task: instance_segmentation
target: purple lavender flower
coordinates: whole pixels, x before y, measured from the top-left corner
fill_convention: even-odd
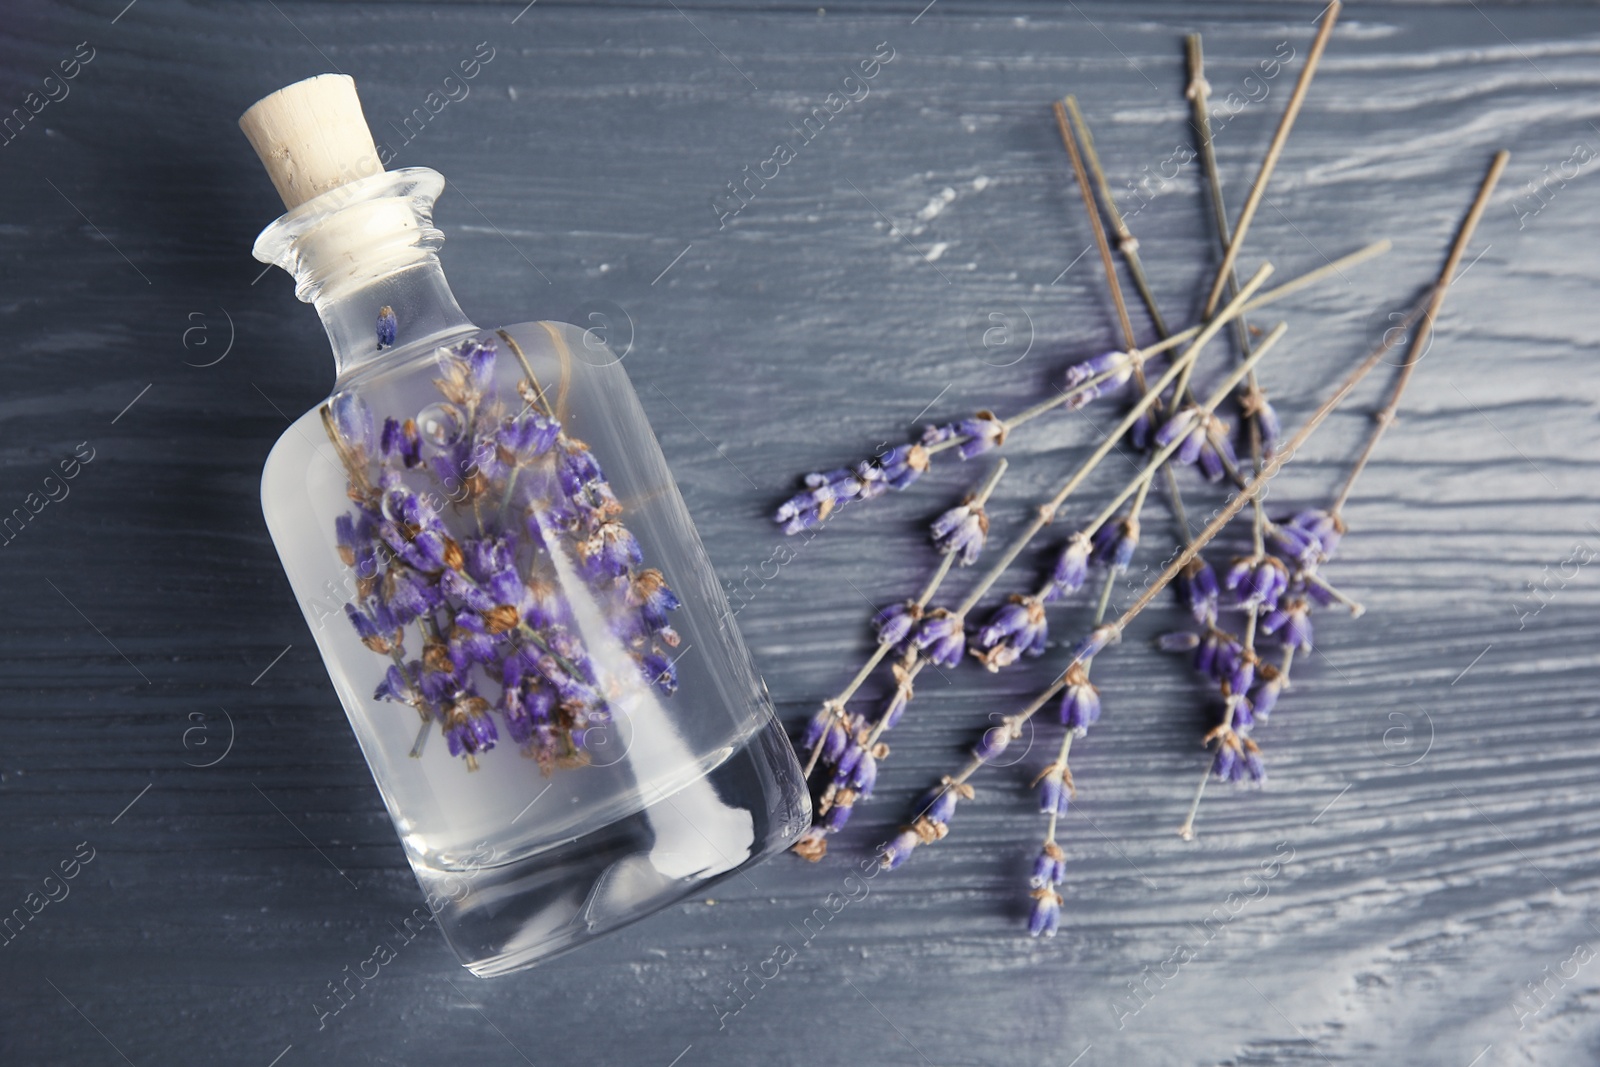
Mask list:
[[[877,754],[881,746],[876,746],[870,751],[864,751],[851,773],[848,783],[860,798],[870,798],[874,789],[878,771]]]
[[[921,842],[921,838],[915,829],[909,827],[902,830],[889,842],[880,849],[879,855],[881,868],[894,870],[902,865]]]
[[[958,435],[968,438],[956,448],[962,459],[967,459],[1003,445],[1007,431],[1006,423],[991,411],[981,410],[973,416],[958,423],[956,428]]]
[[[1087,577],[1089,561],[1093,546],[1089,538],[1080,531],[1071,537],[1058,559],[1042,598],[1045,602],[1052,602],[1080,589]]]
[[[1135,418],[1129,429],[1128,438],[1133,448],[1141,452],[1148,450],[1150,444],[1152,432],[1152,419],[1148,409],[1139,413]]]
[[[1159,634],[1155,640],[1156,646],[1160,651],[1170,653],[1185,653],[1194,651],[1199,647],[1201,640],[1201,635],[1193,631],[1181,630]]]
[[[925,613],[917,631],[914,641],[930,662],[937,666],[952,667],[960,664],[965,648],[965,636],[963,619],[942,608],[936,608]]]
[[[840,797],[834,801],[822,815],[822,825],[825,830],[830,833],[836,832],[844,827],[852,813],[855,796],[849,789],[840,790]]]
[[[1046,769],[1038,778],[1040,806],[1041,813],[1063,815],[1068,813],[1072,791],[1071,777],[1064,765],[1056,762]]]
[[[1051,885],[1059,885],[1064,879],[1065,869],[1063,852],[1054,841],[1044,843],[1035,861],[1029,884],[1035,888]]]
[[[1008,717],[1001,720],[999,724],[985,731],[973,751],[973,757],[981,762],[989,762],[1005,752],[1012,741],[1021,736],[1020,724]]]
[[[1341,518],[1327,511],[1319,509],[1305,509],[1286,519],[1276,520],[1268,533],[1285,549],[1287,555],[1304,565],[1310,565],[1330,559],[1334,554],[1346,529]]]
[[[989,527],[989,519],[982,505],[968,497],[963,503],[939,516],[931,526],[933,543],[941,554],[955,554],[957,562],[966,567],[977,560],[984,547]]]
[[[1048,634],[1047,616],[1041,600],[1033,596],[1013,595],[977,634],[977,643],[983,651],[973,650],[973,654],[992,672],[1015,662],[1022,655],[1039,656],[1044,651]]]
[[[1213,766],[1214,775],[1223,781],[1238,782],[1248,779],[1261,784],[1266,778],[1266,771],[1257,745],[1248,738],[1242,737],[1229,729],[1222,736]]]
[[[1196,651],[1194,666],[1198,673],[1220,683],[1236,678],[1236,673],[1244,656],[1243,646],[1236,637],[1212,629],[1203,636]]]
[[[675,662],[669,659],[663,654],[657,651],[643,652],[637,656],[642,674],[664,694],[670,696],[676,692],[678,685],[678,678]]]
[[[1218,583],[1215,573],[1203,559],[1196,555],[1180,572],[1176,581],[1180,597],[1200,625],[1211,625],[1216,621],[1220,594]]]
[[[1241,412],[1246,418],[1254,420],[1258,430],[1263,458],[1270,458],[1274,453],[1281,437],[1281,422],[1275,409],[1264,392],[1258,388],[1247,390],[1240,400]]]
[[[910,600],[890,605],[879,612],[874,621],[880,644],[899,645],[906,641],[916,627],[922,616],[923,610],[915,601]]]
[[[1088,674],[1084,664],[1078,661],[1069,668],[1060,706],[1060,719],[1062,724],[1078,736],[1086,735],[1089,727],[1099,720],[1101,712],[1101,702],[1098,689],[1088,681]]]
[[[380,454],[385,463],[398,463],[408,470],[421,465],[421,439],[414,419],[407,419],[402,422],[393,418],[386,418],[380,435]]]
[[[1174,458],[1180,465],[1193,465],[1198,462],[1206,479],[1215,482],[1225,474],[1225,466],[1233,466],[1237,462],[1226,423],[1216,415],[1192,405],[1179,411],[1169,418],[1156,435],[1156,444],[1163,448],[1179,443]]]
[[[1288,571],[1284,563],[1272,555],[1261,557],[1237,557],[1224,578],[1224,588],[1234,593],[1238,606],[1246,608],[1253,607],[1271,612],[1288,586]]]
[[[883,480],[892,490],[904,490],[917,480],[930,466],[930,458],[926,448],[918,444],[904,444],[894,448],[879,458],[877,465]]]
[[[396,625],[386,606],[376,601],[369,610],[364,611],[349,603],[345,603],[345,611],[363,644],[376,653],[387,654],[400,646],[400,627]]]
[[[891,489],[902,490],[910,486],[930,466],[930,455],[922,444],[906,444],[892,449],[877,459],[826,472],[807,474],[803,480],[806,488],[782,504],[773,515],[786,534],[794,534],[818,525],[827,518],[843,503],[856,499],[872,499]]]
[[[331,404],[335,425],[343,443],[355,453],[358,460],[364,462],[366,457],[372,454],[376,445],[374,419],[371,410],[361,396],[353,391],[345,391],[333,398]]]
[[[1230,658],[1229,668],[1222,679],[1224,695],[1234,695],[1243,696],[1254,682],[1257,658],[1253,650],[1244,648],[1241,644],[1236,646],[1230,643],[1229,648],[1238,650]]]
[[[620,522],[608,521],[600,524],[590,537],[576,546],[582,571],[591,579],[609,579],[624,575],[643,560],[642,548],[632,534]]]
[[[1048,938],[1054,937],[1058,929],[1063,899],[1053,888],[1045,887],[1033,891],[1034,904],[1030,912],[1028,928],[1030,935],[1037,937],[1042,936]]]
[[[786,534],[794,534],[817,525],[829,516],[841,501],[846,501],[860,495],[861,481],[853,469],[842,468],[831,472],[809,474],[804,479],[807,489],[786,501],[774,514],[774,520],[782,525]]]
[[[801,738],[800,747],[807,750],[813,749],[824,737],[835,722],[838,716],[833,704],[827,703],[809,720]]]
[[[1103,524],[1093,536],[1094,558],[1099,562],[1110,567],[1115,572],[1126,572],[1137,549],[1140,532],[1140,524],[1132,514],[1116,522]]]
[[[1268,613],[1262,623],[1262,631],[1269,636],[1282,630],[1282,644],[1306,652],[1312,650],[1313,628],[1307,600],[1301,596],[1279,602],[1278,606]]]
[[[472,769],[505,731],[543,770],[586,763],[589,734],[614,720],[608,699],[616,683],[601,675],[576,629],[549,555],[570,550],[614,635],[624,642],[643,676],[668,694],[678,682],[666,650],[679,642],[666,617],[680,605],[658,570],[641,570],[642,549],[617,518],[623,509],[586,444],[566,435],[529,381],[518,386],[529,407],[507,419],[495,394],[496,344],[471,339],[437,353],[437,387],[453,420],[452,433],[429,436],[414,421],[384,418],[380,432],[361,397],[351,392],[331,401],[323,417],[350,470],[349,494],[356,507],[334,521],[339,558],[355,572],[358,596],[346,609],[358,637],[376,652],[393,657],[374,697],[409,704],[443,729],[450,750]],[[404,661],[407,627],[419,623],[421,654]],[[477,692],[480,674],[502,686],[492,701]],[[471,527],[456,516],[471,502]],[[835,751],[849,741],[840,733]]]
[[[445,732],[451,754],[455,756],[465,756],[468,770],[477,770],[476,756],[493,748],[498,738],[497,730],[489,713],[489,703],[481,697],[468,693],[455,700],[448,711],[445,724]]]
[[[416,706],[421,703],[421,695],[408,679],[407,672],[398,665],[392,664],[387,669],[383,681],[375,688],[374,699],[391,701]]]
[[[945,829],[953,817],[959,800],[971,799],[976,794],[971,786],[946,776],[939,785],[927,793],[919,805],[918,823],[927,823]]]
[[[1078,410],[1099,397],[1112,393],[1126,384],[1132,374],[1133,362],[1128,353],[1119,351],[1105,353],[1070,367],[1066,373],[1065,389],[1072,395],[1065,404],[1066,410]],[[1084,384],[1103,374],[1110,374],[1107,378],[1093,384]]]
[[[508,419],[500,428],[496,436],[497,451],[502,462],[508,466],[524,463],[549,451],[555,444],[561,432],[560,424],[532,410]]]
[[[929,424],[925,426],[918,442],[926,447],[938,445],[953,438],[957,433],[957,428],[955,424],[949,424],[938,426]]]
[[[1269,717],[1287,683],[1287,677],[1281,672],[1270,665],[1262,665],[1258,672],[1260,679],[1251,696],[1251,703],[1255,717],[1264,721]]]
[[[1069,390],[1095,377],[1112,372],[1117,372],[1121,377],[1121,381],[1125,382],[1132,369],[1132,360],[1128,353],[1123,351],[1108,351],[1069,367],[1065,373],[1065,387]]]
[[[376,323],[376,331],[377,349],[382,350],[395,346],[397,331],[397,320],[392,307],[385,305],[379,311]]]

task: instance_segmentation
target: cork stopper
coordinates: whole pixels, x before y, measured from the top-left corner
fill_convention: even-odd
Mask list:
[[[322,74],[284,87],[257,102],[240,117],[239,124],[263,164],[287,209],[291,210],[317,196],[361,178],[381,172],[383,168],[357,94],[353,79],[346,75]]]

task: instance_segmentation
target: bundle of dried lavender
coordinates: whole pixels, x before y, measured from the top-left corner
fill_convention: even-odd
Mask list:
[[[1063,733],[1054,758],[1034,780],[1047,827],[1031,872],[1031,934],[1053,935],[1060,921],[1065,858],[1056,834],[1075,790],[1069,762],[1072,745],[1102,716],[1099,691],[1089,678],[1094,658],[1171,582],[1202,628],[1162,641],[1196,654],[1196,662],[1223,696],[1222,724],[1205,739],[1218,744],[1205,777],[1261,780],[1266,772],[1249,727],[1267,716],[1287,683],[1293,657],[1311,648],[1311,610],[1338,603],[1358,614],[1361,607],[1328,582],[1320,571],[1345,531],[1342,505],[1393,415],[1471,232],[1505,161],[1498,155],[1427,305],[1412,313],[1424,323],[1376,428],[1332,506],[1269,521],[1260,502],[1264,486],[1400,338],[1392,330],[1286,444],[1255,366],[1285,332],[1282,324],[1262,337],[1249,325],[1246,314],[1390,247],[1384,240],[1261,295],[1254,295],[1269,267],[1241,286],[1235,272],[1241,249],[1340,13],[1337,0],[1324,9],[1312,47],[1236,222],[1229,225],[1210,137],[1208,92],[1198,34],[1189,38],[1189,98],[1221,259],[1198,325],[1173,335],[1149,285],[1135,239],[1116,204],[1081,111],[1070,95],[1054,109],[1111,293],[1124,347],[1071,366],[1056,396],[1007,419],[985,410],[948,425],[928,427],[919,439],[854,467],[806,476],[806,490],[785,503],[774,517],[790,533],[813,527],[847,504],[912,485],[939,452],[954,448],[963,459],[1001,448],[1015,429],[1056,408],[1075,409],[1132,383],[1139,394],[1130,409],[1057,493],[1037,506],[1030,520],[955,608],[934,604],[950,558],[920,598],[886,609],[878,618],[880,645],[842,695],[825,704],[807,732],[812,768],[823,765],[818,821],[795,850],[809,860],[822,858],[828,837],[870,792],[887,751],[880,738],[906,715],[917,675],[926,665],[955,666],[969,654],[993,672],[1046,650],[1049,634],[1048,606],[1083,587],[1095,562],[1106,570],[1090,629],[1055,682],[1027,706],[982,733],[967,762],[928,792],[910,823],[879,850],[883,867],[897,867],[920,845],[942,839],[960,801],[973,797],[972,775],[1004,753],[1039,709],[1058,698]],[[1126,572],[1139,545],[1142,511],[1157,473],[1165,476],[1182,535],[1189,533],[1174,467],[1194,466],[1211,482],[1229,479],[1240,491],[1133,602],[1107,624],[1114,583]],[[1144,456],[1137,476],[1067,539],[1047,576],[997,605],[982,625],[968,626],[974,610],[1103,458],[1125,440]],[[1198,350],[1227,324],[1242,360],[1202,402],[1189,388]],[[877,664],[895,654],[893,696],[875,721],[844,707]],[[1249,546],[1218,576],[1199,554],[1249,506]],[[1159,341],[1139,347],[1102,218],[1102,211]],[[971,513],[951,512],[941,535],[953,546],[970,544]],[[1190,342],[1158,376],[1152,358]],[[1277,663],[1263,663],[1257,638],[1278,646]],[[1238,408],[1236,428],[1217,409],[1231,399]],[[1220,623],[1226,611],[1241,617],[1235,633]],[[1234,448],[1235,433],[1247,447],[1245,471]]]
[[[342,561],[357,574],[358,594],[345,610],[366,646],[393,661],[374,697],[414,707],[422,722],[413,757],[436,725],[469,771],[505,732],[547,774],[557,767],[587,764],[589,735],[612,720],[612,709],[553,573],[552,551],[568,551],[606,616],[610,631],[631,654],[644,678],[668,695],[676,689],[676,670],[666,651],[679,643],[668,616],[680,603],[657,569],[645,568],[639,543],[621,522],[622,508],[586,444],[566,432],[524,359],[523,410],[508,414],[487,393],[499,353],[497,345],[470,340],[441,351],[437,425],[385,417],[380,425],[362,398],[344,392],[322,409],[323,424],[346,468],[353,509],[335,522]],[[443,508],[446,500],[470,507],[471,522]],[[423,437],[437,447],[431,464],[421,459]],[[384,344],[391,319],[379,317],[379,343]],[[520,358],[514,340],[500,335]]]
[[[831,763],[835,770],[819,797],[817,822],[794,848],[799,855],[816,861],[826,854],[826,836],[843,826],[856,802],[871,793],[851,784],[847,776],[869,755],[874,781],[878,762],[889,754],[878,739],[901,719],[912,696],[914,680],[925,664],[956,666],[967,651],[966,618],[1039,533],[1055,519],[1069,498],[1154,404],[1160,392],[1187,373],[1210,340],[1272,272],[1265,264],[1173,363],[1054,494],[1035,509],[1034,516],[956,608],[927,607],[949,569],[943,565],[918,600],[888,609],[879,616],[879,646],[841,695],[825,702],[801,742],[810,749],[807,774],[821,763]],[[1134,494],[1142,494],[1166,459],[1187,446],[1191,432],[1163,441],[1155,456],[1121,494],[1069,540],[1061,561],[1034,596],[1013,598],[977,635],[983,648],[972,653],[992,671],[1015,661],[1023,652],[1042,653],[1047,630],[1043,605],[1081,587],[1088,563],[1089,546],[1118,509]],[[893,648],[900,648],[895,694],[877,723],[870,727],[846,714],[845,703]],[[1208,425],[1214,411],[1257,359],[1263,357],[1286,328],[1280,326],[1247,364],[1236,371],[1206,402],[1173,418],[1185,425]],[[843,779],[838,768],[841,760],[850,765]]]
[[[885,868],[900,867],[917,847],[944,839],[959,801],[975,794],[969,780],[978,770],[1001,754],[1021,733],[1022,726],[1059,695],[1063,725],[1081,737],[1093,722],[1088,712],[1097,706],[1092,695],[1082,690],[1087,684],[1086,664],[1121,636],[1130,622],[1198,558],[1200,553],[1261,491],[1362,379],[1376,367],[1387,350],[1386,346],[1370,354],[1320,406],[1279,452],[1269,459],[1213,519],[1114,622],[1097,624],[1075,647],[1072,658],[1057,679],[1017,713],[1005,717],[999,725],[984,732],[967,762],[954,773],[940,778],[906,826],[880,849],[880,861]],[[1052,818],[1051,829],[1034,874],[1042,883],[1034,888],[1035,904],[1028,924],[1033,934],[1052,934],[1059,920],[1062,899],[1054,887],[1061,869],[1052,820],[1063,808],[1061,789],[1070,790],[1071,779],[1064,755],[1045,774],[1041,805]]]
[[[1497,152],[1456,234],[1440,274],[1423,306],[1406,318],[1403,330],[1387,332],[1376,353],[1379,357],[1409,339],[1408,353],[1385,404],[1375,415],[1373,428],[1338,492],[1327,508],[1305,508],[1269,523],[1257,510],[1251,554],[1234,557],[1222,581],[1225,599],[1210,568],[1197,558],[1191,566],[1192,579],[1180,589],[1200,629],[1165,635],[1160,641],[1167,650],[1195,652],[1195,669],[1217,689],[1222,707],[1219,724],[1203,738],[1206,745],[1216,745],[1179,833],[1187,840],[1194,837],[1194,826],[1207,781],[1213,776],[1224,781],[1264,781],[1267,772],[1252,727],[1267,720],[1289,683],[1293,659],[1313,648],[1312,610],[1339,603],[1358,616],[1363,608],[1329,583],[1320,570],[1334,555],[1347,529],[1343,511],[1356,482],[1394,418],[1477,225],[1510,155]],[[1278,662],[1263,662],[1256,646],[1261,636],[1276,639]],[[1218,611],[1231,609],[1244,616],[1238,633],[1223,624]]]

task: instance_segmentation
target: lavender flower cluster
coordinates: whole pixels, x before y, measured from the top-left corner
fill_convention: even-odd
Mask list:
[[[875,499],[890,490],[905,490],[929,469],[934,454],[953,447],[963,461],[1002,447],[1013,429],[1051,407],[1078,410],[1094,400],[1115,393],[1131,379],[1137,356],[1124,351],[1110,351],[1067,368],[1062,393],[1054,400],[1008,420],[984,408],[970,417],[946,424],[925,426],[917,441],[892,448],[876,458],[831,471],[810,473],[803,477],[804,490],[784,502],[772,516],[786,534],[795,534],[819,525],[845,503]]]
[[[936,638],[924,638],[924,632],[948,632],[964,642],[960,624],[951,625],[952,615],[944,609],[927,609],[919,600],[908,600],[885,607],[874,619],[881,653],[898,653],[901,659],[891,666],[896,686],[885,707],[876,717],[849,711],[837,701],[829,701],[811,720],[801,740],[801,749],[813,753],[824,776],[813,825],[794,847],[797,854],[814,861],[826,854],[826,837],[846,826],[857,801],[871,797],[877,778],[878,762],[888,755],[888,746],[878,739],[899,722],[914,695],[914,679],[920,662],[934,661],[939,652]],[[935,548],[952,563],[966,567],[977,561],[987,541],[990,520],[982,503],[971,495],[933,521],[930,532]]]
[[[1312,608],[1332,605],[1338,598],[1319,570],[1335,554],[1346,527],[1337,515],[1321,509],[1306,509],[1268,524],[1265,537],[1270,550],[1233,558],[1220,581],[1215,570],[1199,556],[1192,560],[1175,582],[1180,596],[1199,628],[1166,634],[1159,639],[1160,647],[1171,652],[1192,652],[1195,670],[1218,692],[1223,703],[1222,721],[1205,739],[1218,743],[1212,771],[1221,780],[1263,782],[1267,774],[1258,746],[1249,736],[1255,724],[1267,721],[1288,681],[1289,664],[1296,653],[1310,651],[1313,641]],[[1275,640],[1282,657],[1278,665],[1263,661],[1254,641],[1240,635],[1248,626],[1224,625],[1224,612],[1255,614],[1260,634]]]
[[[357,593],[345,612],[364,645],[392,661],[373,696],[415,708],[427,732],[436,724],[469,771],[505,734],[548,775],[555,767],[587,764],[589,741],[614,718],[614,693],[586,646],[556,572],[556,557],[568,559],[606,620],[608,634],[634,660],[643,679],[668,695],[676,689],[676,671],[666,652],[680,640],[668,621],[679,602],[659,570],[643,567],[643,550],[619,518],[623,510],[587,445],[567,433],[532,381],[519,382],[524,408],[508,414],[493,388],[498,350],[494,342],[471,339],[439,352],[441,400],[412,419],[384,418],[380,427],[366,402],[354,392],[341,393],[324,410],[324,421],[347,468],[352,509],[335,521],[339,556],[356,574]]]

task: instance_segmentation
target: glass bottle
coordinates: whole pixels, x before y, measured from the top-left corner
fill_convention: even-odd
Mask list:
[[[623,366],[590,334],[570,325],[539,321],[483,331],[463,315],[442,274],[431,210],[445,179],[427,168],[380,171],[350,79],[326,74],[268,96],[241,120],[290,209],[257,239],[254,255],[293,274],[298,298],[316,306],[332,344],[337,376],[330,399],[297,420],[273,447],[262,478],[263,510],[276,547],[429,906],[460,961],[481,977],[514,971],[654,911],[793,843],[811,819],[806,785]]]

